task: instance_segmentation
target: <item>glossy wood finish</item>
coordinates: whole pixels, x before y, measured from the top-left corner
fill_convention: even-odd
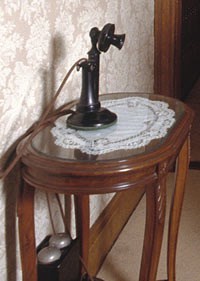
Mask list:
[[[22,268],[22,272],[23,280],[31,281],[36,280],[37,272],[37,264],[35,238],[34,225],[35,227],[34,218],[34,191],[35,189],[30,186],[24,181],[21,190],[19,197],[18,206],[19,233],[20,237],[20,246],[21,258]]]
[[[178,231],[180,220],[181,211],[183,202],[184,192],[184,188],[186,180],[190,157],[189,156],[190,152],[189,137],[188,137],[185,142],[181,150],[177,159],[176,172],[176,183],[171,208],[169,224],[168,245],[168,280],[171,281],[175,281],[176,279],[175,265],[176,261],[176,251],[177,245]]]
[[[36,281],[37,279],[35,267],[36,265],[33,214],[33,187],[44,191],[61,193],[66,194],[75,194],[77,205],[77,231],[81,238],[82,242],[82,256],[86,264],[88,260],[89,230],[89,194],[98,194],[123,191],[146,186],[147,207],[146,216],[146,226],[143,251],[140,274],[140,281],[155,281],[160,253],[164,225],[165,213],[166,189],[166,176],[178,156],[177,181],[174,200],[172,206],[169,237],[169,255],[168,259],[169,277],[169,281],[175,281],[171,277],[171,272],[175,272],[174,259],[175,261],[175,252],[174,245],[176,244],[180,214],[183,196],[178,197],[183,193],[186,177],[181,175],[180,171],[186,174],[186,161],[188,164],[188,151],[185,144],[188,137],[193,116],[191,110],[182,103],[172,99],[159,96],[147,95],[150,99],[166,101],[175,111],[176,122],[164,138],[152,142],[141,150],[126,150],[105,155],[94,159],[88,156],[75,153],[69,153],[66,159],[66,155],[60,154],[59,149],[51,140],[51,136],[46,130],[40,139],[36,136],[32,144],[28,146],[22,157],[23,167],[22,174],[26,184],[21,195],[22,200],[19,201],[20,212],[19,219],[21,251],[22,253],[22,266],[24,274],[23,281]],[[50,147],[41,146],[41,138],[45,145],[45,136]],[[121,95],[116,94],[107,97],[117,98]],[[27,224],[29,214],[31,219]]]
[[[165,218],[166,202],[166,178],[167,174],[165,169],[163,170],[163,164],[161,164],[158,169],[159,176],[159,180],[155,183],[150,186],[147,186],[146,191],[146,222],[145,231],[143,252],[141,265],[140,276],[139,281],[152,281],[156,280],[157,269],[159,260],[162,242],[164,227]]]
[[[155,22],[154,29],[155,27],[154,46],[154,91],[163,95],[175,97],[183,100],[189,92],[197,79],[198,79],[200,72],[200,42],[199,38],[200,12],[200,5],[198,0],[167,0],[163,1],[159,0],[155,0]]]
[[[75,199],[76,217],[76,221],[77,237],[80,237],[82,253],[81,253],[84,258],[85,265],[86,264],[88,264],[88,259],[89,239],[89,230],[90,224],[89,226],[90,219],[89,200],[89,195],[87,195],[77,196],[76,194]]]
[[[181,97],[181,24],[182,4],[182,0],[155,0],[155,22],[154,27],[155,31],[154,48],[154,92],[158,94],[179,98]]]

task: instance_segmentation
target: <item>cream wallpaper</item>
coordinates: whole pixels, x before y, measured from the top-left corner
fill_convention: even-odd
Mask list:
[[[101,56],[100,93],[124,91],[153,91],[153,34],[154,0],[148,0],[26,0],[0,0],[0,121],[0,155],[2,159],[10,147],[40,115],[42,110],[56,90],[69,67],[79,58],[85,57],[90,47],[89,32],[92,27],[96,26],[100,29],[108,22],[116,24],[116,33],[126,33],[126,39],[124,47],[120,52],[115,48],[111,47],[107,53]],[[16,208],[17,188],[19,180],[17,169],[5,182],[1,182],[0,193],[0,217],[1,221],[0,236],[0,281],[21,281],[21,276],[17,230],[17,222],[15,216]],[[51,232],[45,198],[43,194],[36,193],[36,233],[37,242],[41,241],[47,233]],[[74,72],[60,97],[59,104],[80,96],[80,73]],[[91,222],[92,224],[111,196],[92,196],[91,201]],[[54,216],[59,217],[53,197],[52,204],[54,208]],[[60,223],[57,218],[57,228],[59,231]],[[43,224],[45,228],[37,227]]]

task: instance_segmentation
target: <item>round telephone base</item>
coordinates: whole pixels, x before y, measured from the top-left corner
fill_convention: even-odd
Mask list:
[[[100,108],[98,111],[84,112],[79,112],[77,111],[68,117],[67,122],[67,126],[74,129],[83,130],[95,130],[105,128],[111,126],[115,124],[117,120],[117,115],[109,110],[104,108]]]

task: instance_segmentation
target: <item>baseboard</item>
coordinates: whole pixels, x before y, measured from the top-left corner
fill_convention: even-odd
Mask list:
[[[94,224],[91,228],[90,233],[90,237],[89,260],[88,267],[89,271],[92,275],[96,275],[100,268],[105,258],[117,239],[120,233],[126,224],[129,218],[135,209],[138,204],[144,193],[144,186],[139,188],[135,188],[124,192],[117,193],[103,211]]]

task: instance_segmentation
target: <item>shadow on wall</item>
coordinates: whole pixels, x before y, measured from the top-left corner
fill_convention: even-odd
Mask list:
[[[16,218],[17,214],[17,204],[22,186],[21,167],[20,160],[8,175],[5,179],[3,184],[3,188],[5,196],[5,240],[6,252],[7,274],[7,281],[17,281],[17,272],[18,266],[17,259],[18,261],[17,252],[17,245],[18,243],[16,233],[18,229]],[[65,52],[62,38],[58,33],[52,40],[50,48],[51,52],[51,59],[50,66],[49,70],[43,70],[39,71],[42,78],[43,83],[42,98],[42,110],[44,111],[48,104],[51,99],[55,93],[55,71],[56,65],[58,65],[63,56]],[[27,134],[32,126],[25,132],[25,133],[16,140],[13,144],[4,154],[1,158],[1,166],[5,167],[9,167],[16,155],[15,152],[16,148],[19,143]],[[67,215],[68,227],[70,227],[70,223],[71,217],[69,216],[71,207],[70,200],[67,196],[66,200],[68,203],[65,211]],[[44,237],[40,238],[43,239]]]

